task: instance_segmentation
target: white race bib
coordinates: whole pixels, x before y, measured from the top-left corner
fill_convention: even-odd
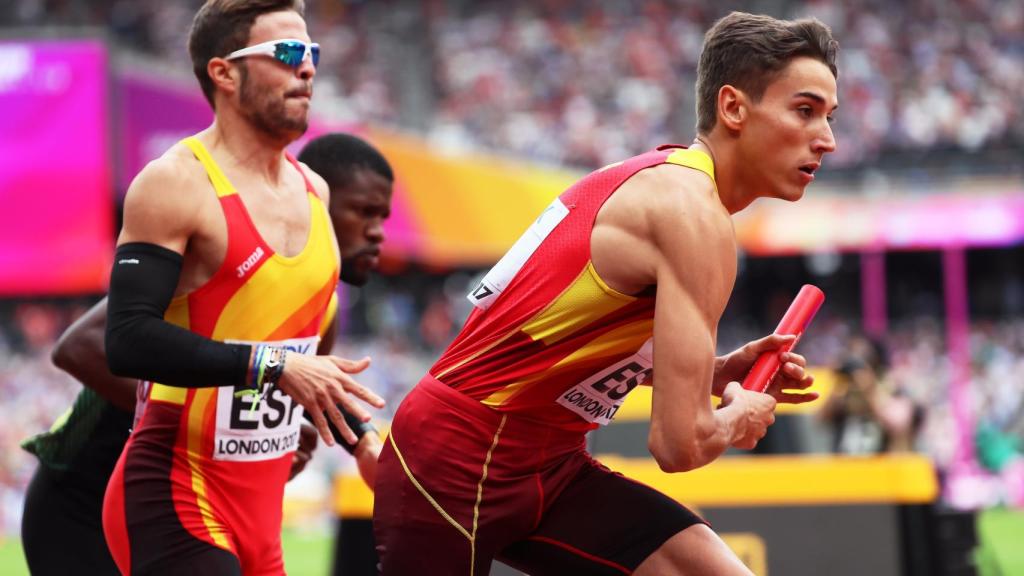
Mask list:
[[[214,439],[213,456],[214,460],[235,461],[257,461],[274,459],[297,449],[303,408],[289,396],[276,387],[272,388],[260,402],[255,394],[237,394],[247,389],[243,386],[224,386],[217,389],[216,427]],[[315,354],[319,339],[318,335],[309,337],[270,342],[248,342],[232,341],[232,343],[261,344],[283,347],[292,352],[303,354]]]
[[[569,210],[557,197],[533,223],[527,230],[485,276],[477,286],[467,295],[467,299],[476,307],[486,310],[506,288],[525,263],[555,227],[568,215]]]
[[[575,413],[588,422],[606,425],[612,420],[628,394],[637,386],[646,382],[653,370],[653,340],[649,338],[636,353],[598,372],[560,395],[557,401],[562,406]]]

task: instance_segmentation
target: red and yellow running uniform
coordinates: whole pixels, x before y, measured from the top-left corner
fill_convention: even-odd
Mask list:
[[[637,295],[622,294],[604,283],[591,261],[590,242],[595,219],[607,199],[638,171],[668,163],[685,166],[715,179],[711,158],[702,152],[669,146],[614,164],[586,176],[554,200],[468,297],[475,307],[458,337],[399,407],[378,465],[374,525],[383,576],[416,573],[487,575],[493,557],[531,574],[628,574],[673,534],[702,521],[681,505],[654,490],[610,472],[586,454],[584,432],[611,421],[627,394],[652,374],[654,288]]]
[[[283,574],[280,540],[283,491],[298,441],[303,408],[275,387],[260,401],[241,387],[197,388],[175,387],[153,382],[140,385],[139,419],[109,484],[104,506],[104,528],[117,564],[124,574],[142,573],[194,553],[197,547],[215,547],[236,556],[244,574]],[[208,282],[193,292],[174,298],[164,317],[169,322],[218,341],[275,344],[299,353],[315,354],[322,326],[334,296],[339,274],[327,209],[307,179],[306,193],[310,214],[310,230],[306,245],[298,255],[289,258],[275,252],[258,233],[240,197],[199,140],[188,137],[184,142],[204,167],[220,201],[227,224],[227,251],[222,266]],[[288,159],[301,172],[299,165],[289,154]]]
[[[432,376],[466,395],[501,412],[525,415],[566,430],[587,430],[610,421],[627,394],[650,375],[652,367],[651,340],[653,331],[654,293],[637,296],[625,295],[609,287],[597,274],[590,257],[590,236],[598,211],[619,186],[638,171],[665,163],[679,164],[705,172],[714,179],[710,157],[700,152],[671,147],[666,147],[605,168],[587,176],[554,200],[468,297],[476,307],[459,335],[429,372]]]

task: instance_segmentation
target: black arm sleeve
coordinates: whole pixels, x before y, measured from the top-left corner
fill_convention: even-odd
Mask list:
[[[372,431],[376,433],[376,428],[369,422],[363,422],[347,411],[341,404],[337,405],[346,423],[355,434],[357,438],[357,444],[350,444],[342,435],[330,419],[327,419],[327,423],[332,436],[337,444],[343,447],[345,450],[354,455],[358,442],[365,434]],[[303,415],[306,420],[312,423],[313,421],[309,411],[303,411]]]
[[[180,387],[202,387],[245,384],[251,352],[250,345],[227,344],[209,339],[167,322],[163,316],[172,299],[181,272],[183,257],[174,251],[149,243],[127,243],[118,247],[111,275],[105,337],[107,360],[110,371],[115,375],[149,380]]]

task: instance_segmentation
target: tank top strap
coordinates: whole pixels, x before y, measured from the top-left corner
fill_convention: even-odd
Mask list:
[[[700,171],[706,174],[714,183],[715,180],[713,159],[702,151],[698,150],[682,148],[678,148],[671,152],[664,162],[680,165]]]
[[[312,182],[310,181],[301,165],[295,157],[291,153],[286,151],[285,154],[288,161],[298,170],[304,181],[307,192],[314,195],[319,199],[320,197],[313,186]]]
[[[220,169],[206,148],[198,138],[193,136],[184,139],[182,142],[192,151],[195,156],[203,165],[219,199],[236,193],[235,189],[231,183]]]

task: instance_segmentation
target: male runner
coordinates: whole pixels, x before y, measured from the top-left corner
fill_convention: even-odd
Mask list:
[[[767,336],[723,357],[715,358],[717,324],[729,298],[736,274],[736,243],[730,216],[760,197],[799,200],[824,156],[836,148],[829,122],[836,105],[836,44],[828,28],[816,20],[785,21],[735,12],[719,21],[707,34],[698,70],[698,136],[691,148],[668,146],[603,168],[582,179],[554,201],[468,297],[476,305],[459,336],[400,406],[378,466],[374,523],[383,574],[486,574],[494,557],[530,574],[751,574],[703,521],[667,496],[606,469],[585,453],[584,432],[611,420],[626,394],[637,385],[654,380],[649,449],[663,471],[680,472],[706,465],[731,447],[752,449],[772,422],[775,402],[802,402],[816,397],[783,392],[810,386],[802,356],[784,354],[781,375],[767,395],[744,390],[738,383],[759,353],[777,349],[793,337]],[[708,403],[712,394],[722,397],[717,410]]]
[[[361,423],[370,416],[348,393],[379,407],[383,400],[356,383],[349,374],[361,371],[369,362],[312,355],[337,282],[339,259],[327,211],[328,187],[320,177],[303,169],[284,149],[305,131],[319,47],[309,41],[299,0],[207,0],[194,19],[189,41],[194,71],[216,114],[212,126],[176,145],[144,169],[128,189],[108,299],[106,354],[112,373],[146,380],[141,416],[112,475],[104,502],[103,527],[117,566],[124,574],[283,574],[280,541],[282,495],[304,408],[329,446],[333,444],[328,419],[351,445],[358,441],[337,407],[342,404]]]
[[[105,298],[92,307],[63,334],[52,352],[55,365],[71,374],[85,385],[71,409],[53,428],[26,441],[23,446],[38,456],[41,462],[30,484],[23,514],[22,540],[27,562],[33,575],[66,574],[78,571],[98,576],[119,574],[103,537],[101,514],[104,493],[111,474],[129,436],[136,399],[136,380],[114,377],[107,368],[103,341],[107,309]],[[393,173],[387,161],[375,148],[356,136],[332,133],[310,141],[299,155],[300,160],[327,181],[331,192],[329,211],[343,261],[340,280],[353,285],[365,285],[370,270],[376,266],[375,256],[384,237],[381,222],[389,216]],[[372,487],[374,472],[381,445],[378,434],[363,425],[359,429],[366,432],[352,451],[365,481]],[[301,429],[298,450],[294,453],[290,477],[297,475],[306,465],[316,447],[316,430],[304,423]],[[329,354],[333,343],[335,323],[330,315],[317,353]],[[63,541],[62,554],[52,554],[52,542],[55,537]]]

